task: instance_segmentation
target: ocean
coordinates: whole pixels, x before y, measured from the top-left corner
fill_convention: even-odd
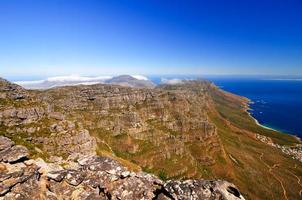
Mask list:
[[[213,82],[222,89],[250,99],[254,103],[250,105],[251,110],[250,113],[262,125],[286,133],[296,135],[302,138],[302,79],[294,79],[268,78],[262,77],[258,78],[256,77],[250,78],[246,77],[214,76],[204,77]],[[189,79],[197,77],[184,76],[179,76],[178,79],[185,78]],[[153,77],[152,80],[158,83],[160,77]],[[165,79],[171,79],[171,75]]]

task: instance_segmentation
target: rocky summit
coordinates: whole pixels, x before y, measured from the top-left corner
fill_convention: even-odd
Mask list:
[[[135,80],[128,76],[122,76],[103,84],[67,86],[41,90],[28,90],[0,78],[0,148],[1,174],[0,197],[5,199],[213,199],[300,199],[302,188],[300,181],[302,174],[302,166],[299,157],[301,153],[301,141],[292,136],[263,128],[257,125],[247,111],[249,100],[221,90],[212,83],[204,80],[194,81],[183,81],[177,84],[173,84],[155,86]]]
[[[64,168],[56,163],[47,163],[41,158],[31,160],[28,156],[28,150],[22,146],[16,146],[12,140],[2,136],[0,138],[0,199],[105,199],[123,199],[127,200],[138,199],[156,199],[160,200],[177,199],[224,199],[235,200],[244,199],[237,188],[231,183],[224,181],[189,180],[183,181],[170,181],[164,182],[153,175],[142,172],[133,172],[129,171],[119,163],[111,158],[94,156],[88,156],[80,157],[73,161],[67,162],[68,166]]]

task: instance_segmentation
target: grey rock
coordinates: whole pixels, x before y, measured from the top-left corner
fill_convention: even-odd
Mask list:
[[[55,200],[60,199],[99,199],[103,200],[116,199],[130,200],[141,199],[151,199],[164,200],[173,199],[177,200],[196,199],[215,200],[213,199],[236,200],[242,200],[244,199],[237,188],[231,183],[224,181],[191,180],[183,181],[169,181],[165,183],[153,175],[142,172],[131,172],[121,165],[117,161],[107,157],[89,156],[81,156],[79,153],[78,165],[70,165],[72,169],[67,170],[53,163],[48,163],[41,159],[22,161],[22,158],[28,153],[24,146],[13,146],[13,142],[0,136],[0,144],[10,144],[4,145],[5,149],[1,152],[0,169],[0,199],[44,199],[51,199]],[[7,163],[11,161],[15,162]],[[57,170],[51,171],[53,169]]]
[[[0,151],[2,151],[12,147],[14,144],[15,143],[6,137],[2,136],[0,136]]]
[[[62,121],[63,119],[64,121],[64,115],[58,112],[52,112],[48,114],[50,118],[51,118]]]
[[[22,159],[26,159],[27,158],[29,154],[27,148],[23,146],[17,145],[18,146],[14,146],[4,151],[0,152],[0,160],[11,163],[16,162]]]
[[[80,184],[84,179],[85,178],[85,174],[83,172],[74,170],[68,170],[65,178],[67,183],[69,183],[71,185],[76,186]]]
[[[66,171],[62,170],[60,171],[56,171],[48,172],[46,175],[48,178],[56,181],[59,182],[63,180],[67,173]]]
[[[180,199],[184,200],[197,199],[213,199],[234,200],[243,200],[244,198],[240,193],[238,189],[232,184],[228,182],[224,181],[219,181],[193,180],[189,180],[185,181],[168,181],[164,186],[164,190],[166,194],[176,200]]]

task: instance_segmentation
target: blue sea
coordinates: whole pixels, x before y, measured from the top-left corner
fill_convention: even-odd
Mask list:
[[[260,124],[283,132],[296,135],[302,138],[302,79],[292,78],[277,78],[268,77],[270,78],[260,77],[245,77],[215,76],[203,77],[208,79],[224,90],[249,98],[254,104],[250,104],[251,110],[250,112],[254,118],[258,120]],[[154,77],[152,78],[155,82],[159,82],[159,78]],[[178,78],[197,78],[188,76],[186,77],[175,77]],[[168,79],[172,77],[167,77]]]

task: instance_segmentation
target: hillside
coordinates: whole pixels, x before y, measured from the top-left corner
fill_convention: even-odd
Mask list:
[[[170,179],[222,179],[234,183],[247,199],[299,199],[301,194],[302,163],[298,160],[301,154],[297,145],[301,143],[295,137],[263,128],[257,125],[247,112],[248,100],[244,98],[222,91],[208,81],[187,81],[177,85],[162,85],[153,89],[147,88],[134,88],[105,84],[101,84],[86,86],[67,86],[40,91],[36,90],[26,90],[21,87],[0,79],[0,131],[2,135],[8,137],[16,143],[27,147],[31,158],[41,157],[48,162],[61,163],[65,160],[74,160],[83,155],[95,155],[109,157],[120,162],[130,170],[138,171],[140,170],[157,175],[163,180]]]

